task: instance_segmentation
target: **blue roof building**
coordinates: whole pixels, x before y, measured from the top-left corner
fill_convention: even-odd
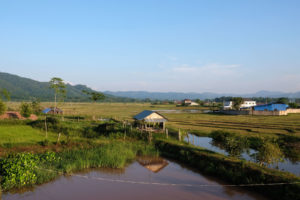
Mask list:
[[[254,106],[254,110],[257,111],[286,111],[288,107],[289,106],[285,104],[275,103],[271,103],[267,104]]]
[[[61,114],[64,112],[60,109],[58,108],[54,108],[50,107],[52,108],[47,108],[42,111],[42,113],[47,114]]]

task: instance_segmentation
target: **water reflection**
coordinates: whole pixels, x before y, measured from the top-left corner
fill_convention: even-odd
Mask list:
[[[164,159],[160,157],[142,156],[144,157],[138,157],[137,160],[140,165],[151,171],[155,173],[157,173],[167,166],[168,164],[168,162]]]
[[[160,159],[138,158],[139,161],[131,164],[122,171],[106,169],[94,170],[79,173],[72,176],[65,177],[63,176],[53,182],[38,186],[32,191],[28,191],[22,194],[18,193],[14,194],[8,193],[3,196],[3,200],[28,199],[41,199],[45,200],[66,199],[78,200],[85,199],[93,200],[100,199],[120,199],[124,200],[147,199],[166,199],[164,200],[185,199],[193,200],[200,199],[210,200],[239,199],[245,200],[260,199],[265,199],[258,195],[240,188],[226,187],[222,186],[223,183],[212,177],[204,176],[197,172],[189,169],[172,161]],[[145,166],[152,166],[153,162],[162,166],[155,174]],[[123,182],[105,181],[103,177],[113,180],[124,180]],[[212,187],[198,187],[203,184],[210,185],[215,185]],[[148,184],[150,183],[166,183],[170,185]],[[190,184],[195,186],[193,187],[182,186],[182,184]],[[134,181],[134,183],[129,183],[129,181]],[[181,184],[179,185],[171,185],[173,184]]]
[[[213,139],[209,137],[200,137],[189,133],[184,139],[187,142],[193,145],[205,148],[206,149],[229,156],[231,152],[222,144],[218,142],[213,141]],[[287,157],[282,157],[286,155],[281,155],[280,159],[276,157],[276,162],[271,163],[264,163],[267,167],[284,171],[290,172],[298,176],[300,176],[300,164],[299,160],[295,161],[295,159],[291,160]],[[253,149],[245,148],[243,149],[238,149],[238,151],[233,155],[239,157],[248,161],[257,162],[258,160],[256,159],[259,152]]]

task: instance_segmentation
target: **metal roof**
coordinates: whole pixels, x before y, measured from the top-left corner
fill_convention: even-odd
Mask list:
[[[50,111],[51,111],[51,108],[47,108],[42,111],[45,115],[46,114]]]
[[[145,120],[147,122],[165,122],[168,120],[165,117],[158,113],[154,111],[149,110],[145,110],[140,113],[134,116],[133,118],[137,120]],[[164,118],[165,119],[146,119],[146,120],[144,119],[153,113],[156,113]]]
[[[58,112],[62,112],[62,110],[58,108],[47,108],[43,110],[42,113],[46,114],[50,112],[51,111]]]

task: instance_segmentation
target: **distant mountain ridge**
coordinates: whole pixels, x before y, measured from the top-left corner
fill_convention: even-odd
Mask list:
[[[5,89],[9,91],[11,96],[11,101],[26,101],[34,99],[32,98],[37,98],[42,101],[53,101],[54,91],[49,88],[49,82],[41,82],[11,74],[7,73],[0,72],[0,89]],[[82,92],[82,90],[91,91],[95,91],[90,88],[84,85],[74,85],[66,84],[66,88],[67,92],[65,100],[68,101],[89,101],[88,96]],[[104,101],[114,102],[119,101],[134,101],[134,99],[123,97],[115,97],[106,93],[106,98]]]
[[[181,100],[186,98],[193,99],[211,99],[224,96],[241,96],[246,98],[255,97],[266,97],[277,98],[281,97],[296,98],[300,98],[300,92],[292,93],[277,92],[267,91],[261,91],[251,94],[239,94],[221,93],[223,94],[204,92],[206,93],[192,93],[170,92],[158,92],[136,91],[122,91],[118,92],[106,91],[102,93],[104,93],[107,98],[103,101],[112,102],[133,102],[142,100],[148,98],[152,100]],[[49,88],[48,82],[41,82],[11,74],[7,73],[0,72],[0,89],[6,89],[10,92],[11,96],[11,100],[16,101],[23,101],[32,100],[34,97],[39,99],[42,101],[53,101],[54,91]],[[82,92],[82,90],[95,91],[84,85],[79,84],[74,86],[67,83],[67,94],[66,101],[80,101],[82,102],[89,101],[88,96]]]
[[[192,93],[170,92],[157,92],[135,91],[122,91],[114,92],[110,91],[106,91],[103,93],[118,96],[127,97],[131,98],[144,99],[148,98],[152,100],[181,100],[186,98],[191,99],[211,99],[224,96],[240,96],[245,98],[258,97],[264,97],[277,98],[281,97],[296,98],[300,98],[300,92],[292,93],[277,92],[267,91],[260,91],[255,93],[249,94],[244,94],[222,93],[211,93],[207,92],[203,93]]]

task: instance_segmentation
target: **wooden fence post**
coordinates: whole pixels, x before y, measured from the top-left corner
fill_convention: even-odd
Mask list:
[[[165,131],[166,133],[166,137],[168,140],[168,131],[167,127]]]
[[[57,140],[57,144],[58,144],[60,139],[61,133],[59,133],[58,136]]]
[[[47,118],[47,115],[45,118],[45,126],[46,136],[45,134],[46,140],[48,136],[47,129],[47,120],[46,122]]]
[[[178,131],[178,140],[181,141],[181,133],[179,128]]]

